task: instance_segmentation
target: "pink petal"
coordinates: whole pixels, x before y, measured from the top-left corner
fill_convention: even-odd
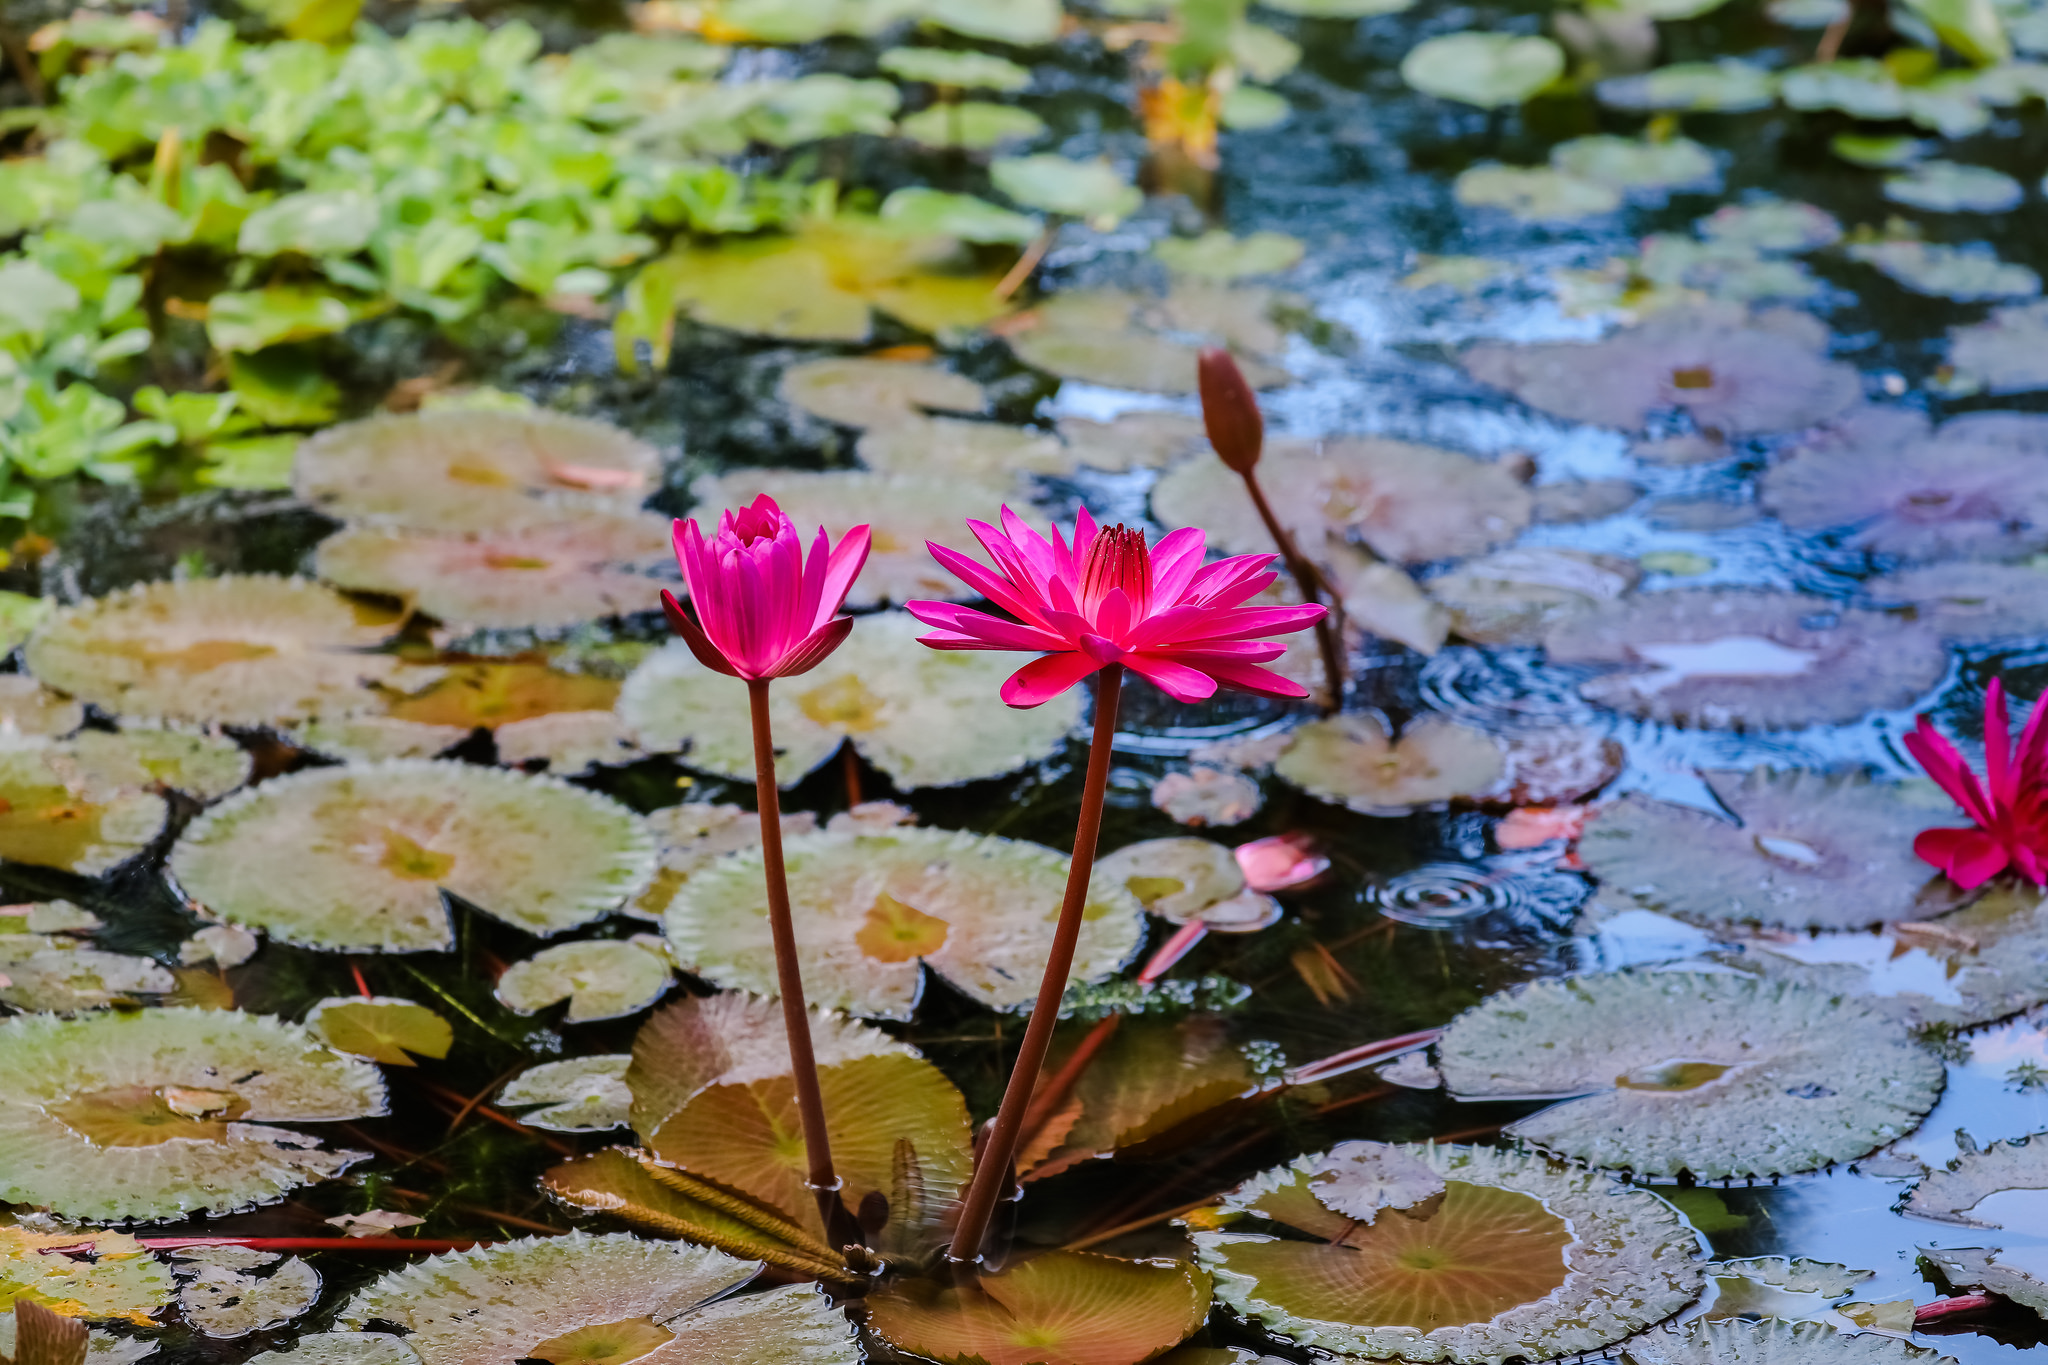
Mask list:
[[[2048,706],[2043,699],[2036,699],[2021,734],[2016,754],[2019,771],[2019,785],[2024,792],[2039,792],[2048,778]]]
[[[819,601],[821,614],[829,615],[838,611],[863,568],[871,550],[871,528],[864,524],[853,528],[832,548]]]
[[[1040,705],[1063,693],[1102,667],[1085,654],[1077,651],[1046,655],[1027,664],[1006,680],[1001,689],[1001,699],[1012,708],[1027,709]]]
[[[682,639],[698,661],[708,668],[725,675],[737,677],[742,675],[711,642],[698,625],[689,616],[671,593],[665,588],[661,594],[665,614],[673,632]]]
[[[1000,576],[959,552],[933,542],[927,542],[927,548],[937,562],[981,595],[1013,615],[1028,621],[1035,620],[1041,615],[1042,603],[1033,599],[1012,577]]]
[[[1069,642],[1048,632],[953,604],[919,602],[910,604],[916,619],[974,641],[975,648],[1037,652],[1069,648]]]
[[[812,670],[843,643],[853,624],[853,617],[838,617],[822,626],[801,642],[778,662],[767,676],[776,677],[796,676]]]
[[[1154,573],[1154,601],[1166,606],[1178,604],[1183,594],[1202,565],[1206,550],[1205,535],[1199,528],[1187,527],[1168,533],[1151,551]]]
[[[1147,679],[1177,701],[1188,703],[1203,701],[1214,695],[1217,689],[1217,682],[1206,673],[1169,658],[1146,654],[1130,654],[1123,660],[1129,668]]]
[[[2009,722],[2004,691],[2000,678],[1992,678],[1987,691],[1984,715],[1984,741],[1986,761],[1986,786],[1993,802],[2002,807],[2011,807],[2015,794],[2015,776],[2011,763]]]
[[[1306,688],[1276,673],[1252,664],[1221,662],[1207,665],[1205,669],[1220,686],[1261,695],[1289,699],[1306,697],[1309,692]]]
[[[1921,715],[1915,730],[1902,737],[1902,744],[1937,784],[1959,804],[1972,820],[1980,825],[1989,825],[1995,822],[1996,812],[1979,787],[1974,776],[1955,747],[1934,728],[1928,717]]]
[[[2006,849],[1995,839],[1978,829],[1930,829],[1920,833],[1914,840],[1914,854],[1943,871],[1962,889],[1973,889],[2005,869],[2010,860]]]

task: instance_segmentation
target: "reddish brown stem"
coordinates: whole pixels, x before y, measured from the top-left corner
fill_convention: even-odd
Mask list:
[[[993,295],[997,300],[1007,300],[1029,279],[1045,256],[1056,238],[1060,222],[1057,216],[1050,217],[1041,232],[1029,245],[1011,269],[994,288]]]
[[[863,804],[863,796],[858,753],[850,740],[843,743],[841,750],[844,782],[849,809]]]
[[[1248,493],[1306,603],[1324,603],[1329,610],[1314,628],[1323,665],[1328,696],[1326,711],[1341,710],[1345,676],[1339,638],[1341,599],[1316,566],[1302,555],[1290,532],[1282,525],[1269,502],[1253,468],[1246,468],[1242,474]]]
[[[1294,1069],[1289,1078],[1290,1084],[1307,1084],[1332,1078],[1376,1061],[1435,1042],[1442,1029],[1426,1029],[1357,1046]]]
[[[1015,1063],[986,1142],[978,1156],[949,1254],[954,1263],[970,1264],[979,1260],[991,1217],[1018,1147],[1024,1118],[1037,1087],[1074,958],[1092,876],[1115,734],[1123,671],[1121,664],[1109,664],[1098,675],[1093,736],[1065,894],[1039,991]]]
[[[1916,1325],[1939,1321],[1952,1316],[1975,1312],[1994,1306],[1997,1300],[1982,1294],[1972,1294],[1936,1300],[1916,1308],[1914,1318]]]
[[[1153,986],[1207,935],[1208,929],[1204,922],[1194,921],[1182,926],[1162,944],[1141,970],[1137,978],[1139,985]]]
[[[1123,1016],[1111,1013],[1098,1021],[1057,1071],[1035,1093],[1021,1125],[1018,1141],[1019,1148],[1029,1147],[1052,1116],[1064,1106],[1080,1077],[1117,1030]]]
[[[769,705],[769,679],[749,679],[749,688],[765,885],[778,982],[791,1060],[796,1103],[805,1141],[809,1185],[815,1197],[828,1244],[837,1246],[860,1241],[857,1224],[843,1202],[831,1155],[788,894],[780,828],[779,797]]]

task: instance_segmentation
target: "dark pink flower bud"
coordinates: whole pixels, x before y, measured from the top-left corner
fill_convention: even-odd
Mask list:
[[[1262,450],[1264,429],[1263,418],[1253,390],[1229,351],[1216,348],[1202,350],[1198,362],[1198,382],[1204,422],[1211,444],[1226,465],[1240,474],[1249,473],[1258,463]]]

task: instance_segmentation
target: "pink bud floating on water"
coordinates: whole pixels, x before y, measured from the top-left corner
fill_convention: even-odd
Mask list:
[[[1956,748],[1922,714],[1915,730],[1902,743],[1935,782],[1960,805],[1976,826],[1969,829],[1930,828],[1913,841],[1916,855],[1945,872],[1960,888],[1973,889],[2010,867],[2037,886],[2048,884],[2048,728],[2048,707],[2037,703],[2015,748],[2011,744],[2003,683],[1993,678],[1987,691],[1984,722],[1986,774],[1982,785]]]
[[[1318,850],[1311,836],[1294,832],[1259,839],[1237,846],[1234,854],[1250,888],[1269,894],[1285,890],[1301,889],[1323,875],[1330,867],[1330,859]]]

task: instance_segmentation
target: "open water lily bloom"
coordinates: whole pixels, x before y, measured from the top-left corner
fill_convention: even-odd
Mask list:
[[[806,558],[795,524],[765,493],[746,508],[724,512],[714,536],[707,541],[694,518],[674,522],[674,547],[698,620],[693,620],[666,589],[662,601],[671,626],[705,667],[749,681],[797,675],[816,667],[847,637],[853,618],[836,616],[869,553],[870,528],[854,527],[834,547],[821,527]]]
[[[1921,832],[1914,841],[1915,854],[1947,873],[1960,888],[1973,889],[2010,867],[2035,885],[2048,884],[2048,725],[2048,705],[2037,703],[2015,747],[2011,746],[2003,683],[1994,678],[1988,686],[1985,708],[1986,773],[1982,784],[1957,750],[1924,715],[1903,742],[1910,753],[1976,824],[1970,829],[1932,829]]]
[[[1119,525],[1099,529],[1085,508],[1079,513],[1071,548],[1056,527],[1050,542],[1005,506],[1000,530],[979,520],[967,523],[997,565],[993,570],[944,545],[928,544],[939,563],[1015,619],[941,602],[909,601],[907,610],[936,631],[921,642],[936,649],[1030,651],[1043,654],[1011,675],[1000,694],[1011,707],[1036,707],[1112,663],[1126,666],[1183,703],[1207,699],[1220,687],[1285,698],[1304,697],[1307,689],[1262,666],[1283,654],[1284,645],[1269,638],[1309,628],[1325,614],[1322,606],[1247,607],[1243,604],[1273,583],[1275,555],[1243,555],[1205,565],[1206,537],[1198,528],[1177,529],[1149,548],[1142,532]]]

